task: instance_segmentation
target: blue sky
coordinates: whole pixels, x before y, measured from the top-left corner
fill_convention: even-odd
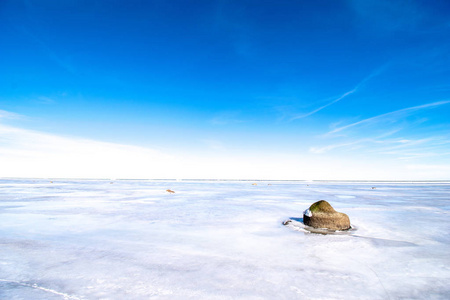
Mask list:
[[[446,1],[104,1],[0,1],[0,161],[3,165],[0,176],[63,177],[328,179],[450,179],[450,3]]]

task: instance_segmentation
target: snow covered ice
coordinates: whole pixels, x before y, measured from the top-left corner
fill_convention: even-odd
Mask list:
[[[436,183],[296,182],[258,182],[257,186],[247,181],[129,181],[53,180],[0,180],[0,299],[450,299],[450,183]],[[303,211],[320,199],[327,200],[336,210],[346,213],[357,230],[341,235],[319,235],[281,225],[288,218],[301,218]],[[176,192],[168,194],[167,188]]]

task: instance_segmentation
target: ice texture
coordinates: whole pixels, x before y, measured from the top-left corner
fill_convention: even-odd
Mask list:
[[[450,183],[307,182],[260,182],[236,181],[58,180],[0,180],[0,299],[425,299],[450,299]],[[348,214],[355,231],[340,235],[322,235],[294,229],[281,223],[289,218],[301,221],[303,211],[320,199],[326,200],[337,210]],[[176,192],[168,194],[167,188]]]

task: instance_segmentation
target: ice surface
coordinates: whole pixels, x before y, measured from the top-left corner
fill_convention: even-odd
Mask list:
[[[99,181],[0,180],[0,299],[425,299],[450,299],[450,183],[412,183],[260,182],[255,186],[252,182],[184,181]],[[314,202],[325,199],[338,211],[347,213],[357,230],[343,235],[322,235],[294,230],[281,224],[285,219],[302,217],[302,212]],[[175,194],[167,193],[167,188],[173,190]]]

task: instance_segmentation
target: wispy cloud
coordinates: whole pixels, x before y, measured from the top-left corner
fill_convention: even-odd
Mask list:
[[[355,140],[337,143],[324,146],[320,147],[310,147],[309,152],[316,154],[322,154],[330,151],[335,149],[342,148],[353,150],[369,145],[373,145],[381,142],[379,141],[394,134],[399,130],[392,130],[375,137],[357,139]]]
[[[226,148],[223,142],[219,140],[215,139],[202,139],[204,140],[199,140],[206,145],[209,150],[217,151],[221,151],[226,149]]]
[[[45,41],[26,27],[23,26],[18,28],[19,32],[20,31],[33,41],[37,43],[41,49],[44,54],[52,61],[65,70],[73,75],[76,75],[76,71],[72,63],[70,63],[68,59],[62,59],[60,55],[55,52]]]
[[[339,148],[346,147],[355,146],[364,142],[368,142],[370,140],[366,139],[361,139],[363,140],[359,140],[355,141],[346,143],[341,143],[333,144],[321,147],[310,147],[309,152],[315,154],[323,154],[332,150]]]
[[[338,127],[319,137],[318,143],[322,145],[310,147],[309,152],[315,154],[321,154],[331,153],[341,155],[359,155],[367,159],[389,159],[396,163],[417,161],[423,163],[436,163],[437,161],[448,162],[450,151],[450,138],[445,121],[437,124],[433,120],[432,114],[427,118],[419,117],[428,110],[438,108],[450,104],[450,100],[433,102],[401,109],[378,115],[346,125]],[[323,141],[329,144],[324,145]]]
[[[3,110],[0,110],[0,122],[3,119],[22,119],[23,117],[22,115],[15,113]]]
[[[291,118],[291,121],[308,117],[318,112],[335,103],[339,101],[356,92],[357,90],[356,86],[355,88],[347,92],[330,102],[308,113],[303,114],[295,116]]]
[[[336,98],[324,105],[310,112],[298,115],[295,116],[290,119],[292,121],[308,117],[334,104],[351,95],[355,93],[365,84],[371,79],[379,74],[386,69],[386,65],[376,70],[369,75],[360,82],[352,89],[348,91]]]
[[[246,122],[244,120],[240,118],[241,111],[224,111],[214,116],[209,122],[213,125],[226,125],[240,123]]]
[[[322,159],[329,157],[351,157],[358,161],[387,161],[398,166],[413,162],[425,162],[434,163],[438,160],[448,160],[450,149],[449,136],[437,128],[444,128],[442,123],[436,127],[429,110],[439,108],[450,103],[450,100],[426,103],[381,114],[349,124],[342,123],[334,123],[335,128],[327,134],[312,139],[307,147],[310,156]],[[416,132],[415,128],[420,128],[420,132]],[[212,148],[218,146],[211,143]],[[378,168],[374,164],[371,168]],[[362,84],[371,78],[368,77]],[[374,170],[366,170],[367,173]],[[384,168],[389,166],[384,164]],[[431,173],[430,178],[434,178]]]
[[[326,135],[331,135],[352,128],[362,125],[366,125],[390,118],[394,118],[397,120],[400,118],[415,112],[427,109],[435,108],[439,106],[445,105],[450,103],[448,99],[447,101],[442,101],[434,102],[417,106],[410,107],[390,112],[382,114],[372,117],[356,122],[343,126],[336,128],[327,133]]]
[[[437,157],[442,157],[450,155],[450,136],[446,135],[441,136],[434,136],[418,139],[396,139],[384,141],[381,144],[379,148],[373,149],[370,152],[382,155],[387,155],[394,156],[401,160],[410,160]]]
[[[35,100],[37,103],[44,104],[54,104],[55,102],[56,101],[52,98],[45,96],[40,96]]]
[[[346,1],[359,18],[355,19],[365,25],[379,30],[386,31],[409,30],[414,29],[426,19],[430,18],[430,14],[416,1],[400,1],[378,0],[367,0],[363,1],[355,0]]]

